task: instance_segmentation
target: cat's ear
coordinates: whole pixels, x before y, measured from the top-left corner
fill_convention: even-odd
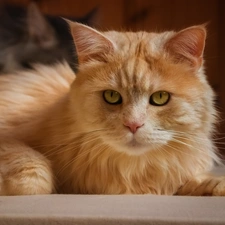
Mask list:
[[[79,23],[74,22],[66,20],[68,23],[70,27],[71,33],[76,47],[79,63],[84,63],[90,60],[106,61],[106,54],[109,54],[113,52],[114,48],[113,43],[106,37],[102,34],[96,30],[92,28]]]
[[[193,26],[183,30],[177,33],[170,39],[166,42],[165,47],[168,52],[179,62],[182,61],[189,63],[189,64],[192,68],[196,70],[200,68],[202,64],[203,60],[203,55],[205,44],[206,34],[206,30],[204,25],[200,25],[202,26]]]
[[[27,19],[28,31],[29,35],[35,42],[37,44],[41,47],[44,48],[49,48],[57,44],[57,40],[54,29],[53,28],[49,23],[44,16],[40,11],[37,6],[34,2],[32,2],[28,5],[27,14]]]

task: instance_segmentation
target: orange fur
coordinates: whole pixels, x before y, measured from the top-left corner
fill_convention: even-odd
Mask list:
[[[34,154],[34,164],[27,163],[27,169],[36,168],[32,173],[20,173],[20,167],[16,163],[17,170],[16,179],[20,180],[26,175],[27,187],[21,186],[22,190],[6,191],[12,189],[12,184],[5,181],[5,177],[11,176],[8,172],[15,164],[14,156],[8,156],[13,160],[6,165],[3,158],[0,162],[0,195],[20,194],[51,193],[56,189],[58,193],[120,194],[162,194],[225,195],[224,178],[215,178],[205,175],[213,168],[213,161],[219,161],[212,139],[217,115],[214,105],[214,94],[205,77],[201,58],[204,49],[205,31],[204,26],[196,26],[179,32],[151,33],[143,32],[131,33],[111,31],[101,33],[82,25],[75,23],[70,23],[71,29],[78,52],[78,56],[80,63],[79,72],[75,76],[67,64],[59,64],[52,67],[38,65],[35,71],[22,72],[16,75],[1,75],[0,80],[0,134],[3,146],[5,138],[22,146],[21,141],[27,145],[22,148],[18,148],[16,157],[26,158],[27,150],[32,160]],[[165,106],[154,106],[149,103],[150,96],[160,90],[170,92],[170,101]],[[114,90],[120,93],[122,97],[122,103],[117,105],[110,105],[104,101],[102,93],[106,90]],[[143,124],[134,134],[129,130],[125,123]],[[0,144],[0,156],[7,154]],[[37,190],[37,184],[32,188],[34,177],[39,185]],[[43,159],[43,164],[39,167],[39,161]],[[48,183],[43,177],[49,177]],[[186,37],[190,42],[185,42]]]

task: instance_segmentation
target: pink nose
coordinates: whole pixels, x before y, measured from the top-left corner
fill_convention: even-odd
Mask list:
[[[126,122],[128,121],[124,122],[124,126],[128,127],[132,133],[136,133],[136,132],[138,129],[139,128],[143,126],[144,124],[143,123],[135,122]]]

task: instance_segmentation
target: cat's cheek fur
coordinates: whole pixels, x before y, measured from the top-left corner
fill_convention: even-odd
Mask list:
[[[162,126],[166,126],[165,128],[171,129],[173,130],[177,130],[177,128],[182,129],[182,131],[191,132],[199,128],[201,120],[200,119],[200,112],[199,114],[194,110],[192,105],[191,104],[186,102],[182,99],[179,99],[179,103],[176,104],[171,111],[167,112],[164,112],[164,118],[165,118],[162,124]],[[158,116],[162,116],[160,112]]]

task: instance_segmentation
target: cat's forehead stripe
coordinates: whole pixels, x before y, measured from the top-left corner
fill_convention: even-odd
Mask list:
[[[145,32],[140,32],[136,33],[132,33],[133,37],[132,40],[130,37],[131,33],[127,34],[126,32],[124,36],[127,44],[124,46],[130,46],[126,49],[124,57],[125,58],[120,73],[119,78],[120,80],[119,85],[123,88],[134,88],[136,89],[141,88],[145,90],[145,91],[149,90],[150,86],[150,69],[152,62],[151,58],[149,58],[148,49],[150,47],[149,45],[144,38],[145,36]],[[136,40],[135,42],[133,39],[134,37]]]
[[[134,89],[136,90],[141,89],[144,91],[145,91],[149,90],[150,86],[150,71],[149,71],[146,69],[147,65],[148,64],[143,61],[144,60],[137,57],[132,57],[134,58],[129,59],[125,62],[124,63],[121,69],[118,74],[117,79],[118,77],[118,85],[123,89]]]

